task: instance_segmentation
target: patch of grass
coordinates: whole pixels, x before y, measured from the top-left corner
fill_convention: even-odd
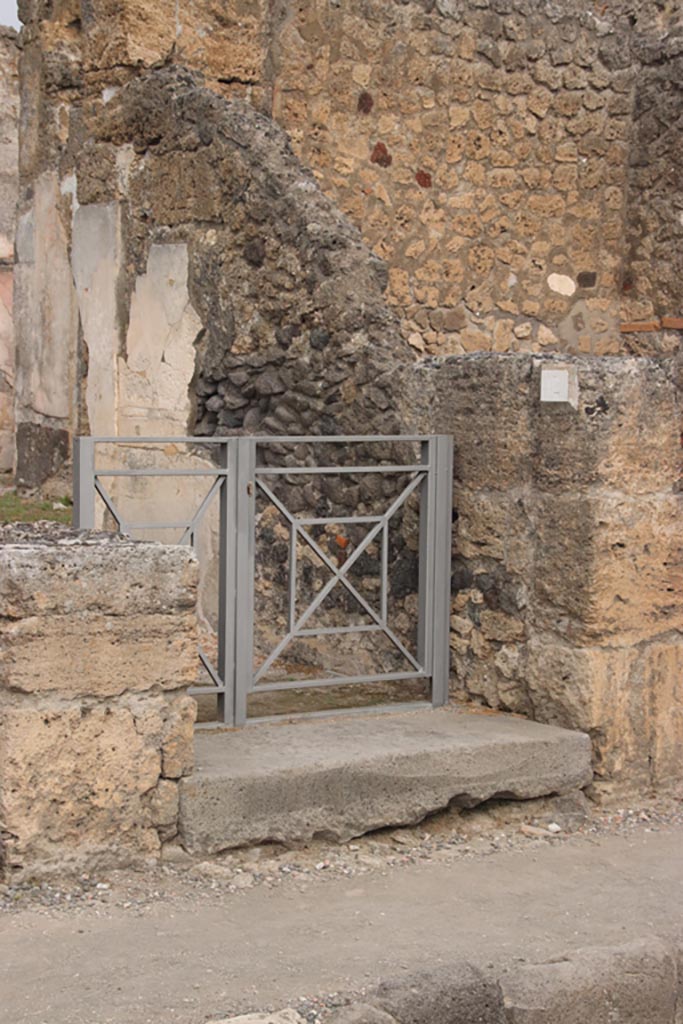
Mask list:
[[[59,500],[51,499],[45,499],[35,496],[24,496],[13,490],[8,490],[0,495],[0,524],[6,524],[16,522],[28,523],[40,520],[48,520],[70,525],[72,516],[71,499],[66,497]]]

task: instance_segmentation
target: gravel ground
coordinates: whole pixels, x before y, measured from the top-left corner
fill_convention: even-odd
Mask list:
[[[497,802],[469,811],[446,811],[416,826],[382,830],[341,846],[318,840],[294,849],[269,845],[231,852],[207,861],[190,858],[178,845],[167,848],[165,864],[144,869],[85,874],[69,880],[0,884],[0,913],[15,913],[29,909],[50,915],[77,914],[86,908],[106,916],[108,908],[116,907],[141,913],[153,903],[194,900],[215,902],[223,893],[233,895],[257,887],[293,886],[301,892],[334,878],[389,873],[418,862],[448,862],[489,856],[495,852],[562,843],[572,837],[590,842],[600,836],[657,831],[683,825],[683,794],[630,807],[598,809],[581,795],[516,803]]]
[[[199,863],[188,858],[143,871],[94,874],[57,885],[8,888],[4,894],[8,909],[0,919],[0,1024],[205,1024],[246,1012],[295,1007],[308,1024],[325,1024],[329,1011],[394,976],[464,959],[484,969],[543,962],[592,946],[607,947],[650,938],[678,939],[681,935],[683,800],[651,801],[600,811],[565,798],[440,815],[414,828],[377,833],[341,847],[319,842],[294,851],[262,847]]]

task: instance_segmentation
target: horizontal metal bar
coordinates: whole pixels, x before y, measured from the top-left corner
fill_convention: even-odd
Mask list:
[[[136,529],[140,530],[157,529],[186,529],[191,526],[193,521],[174,522],[144,523],[127,523],[126,525],[128,530]]]
[[[250,693],[274,692],[282,690],[303,689],[319,687],[341,686],[357,684],[398,681],[428,677],[426,672],[405,672],[403,673],[389,673],[374,675],[368,675],[350,676],[335,678],[306,679],[298,681],[287,681],[256,685],[251,689]]]
[[[416,443],[428,440],[430,435],[324,435],[281,436],[271,435],[252,435],[254,440],[259,444],[268,444],[289,443],[293,444],[304,443],[372,443],[395,442],[409,442]]]
[[[227,469],[133,469],[113,470],[103,469],[97,468],[94,474],[96,478],[100,476],[113,477],[137,477],[141,476],[152,477],[167,477],[211,476],[217,478],[223,476],[227,476]]]
[[[226,692],[225,686],[218,687],[205,685],[207,686],[197,686],[188,688],[187,693],[193,696],[200,695],[207,695],[212,696],[221,694]]]
[[[318,629],[304,629],[294,632],[293,639],[300,637],[308,637],[334,635],[348,633],[358,633],[383,632],[383,626],[378,624],[371,625],[367,625],[336,627],[322,627]]]
[[[328,523],[342,525],[356,523],[371,523],[380,522],[383,517],[379,516],[358,516],[354,517],[332,517],[302,518],[296,517],[296,523],[300,525],[320,525]]]
[[[239,435],[240,438],[248,438],[254,440],[259,444],[340,443],[371,443],[404,442],[418,443],[428,440],[430,435],[289,435],[282,436],[272,435]],[[106,436],[87,437],[96,444],[108,443],[145,444],[155,443],[162,444],[226,444],[235,439],[236,435],[224,436],[156,436],[152,437]]]
[[[173,436],[134,437],[126,436],[117,437],[105,436],[97,436],[87,438],[96,444],[151,444],[227,444],[235,438],[224,436],[217,437],[213,436],[183,436],[179,437]]]
[[[430,469],[430,465],[420,464],[406,465],[346,466],[337,466],[311,467],[305,466],[283,467],[263,467],[257,466],[255,470],[256,475],[328,475],[366,473],[399,473],[414,472],[425,473]]]

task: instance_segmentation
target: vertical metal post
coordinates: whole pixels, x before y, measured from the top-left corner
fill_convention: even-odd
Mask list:
[[[234,725],[235,710],[235,584],[237,549],[236,538],[237,451],[236,440],[229,439],[221,448],[220,466],[228,472],[223,479],[220,494],[219,519],[219,599],[218,622],[218,674],[226,690],[218,696],[218,718],[228,725]]]
[[[296,522],[292,521],[290,525],[290,549],[288,569],[289,576],[288,601],[288,629],[290,633],[294,631],[296,620],[296,601],[297,579],[297,550],[298,538]]]
[[[432,620],[432,703],[434,707],[446,705],[449,698],[450,650],[449,640],[450,626],[451,553],[452,539],[452,492],[453,446],[452,438],[447,435],[438,435],[433,440],[431,473],[434,477],[435,491],[433,533],[433,550],[434,554]]]
[[[432,676],[432,658],[433,638],[431,626],[432,618],[434,564],[433,533],[435,495],[434,476],[434,442],[432,438],[421,442],[420,462],[428,468],[420,486],[419,545],[418,629],[417,640],[418,661],[427,675]]]
[[[73,440],[73,502],[72,523],[75,529],[95,529],[95,443],[92,437],[80,437]]]
[[[247,697],[253,685],[254,572],[255,568],[255,493],[256,438],[236,438],[235,442],[237,450],[236,497],[236,513],[235,636],[235,713],[234,724],[240,727],[247,722]]]
[[[389,542],[389,522],[385,521],[382,528],[381,553],[381,559],[380,598],[381,604],[380,617],[383,624],[387,626],[388,608],[388,564]]]

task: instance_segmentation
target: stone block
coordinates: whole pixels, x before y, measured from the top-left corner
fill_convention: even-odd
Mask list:
[[[531,359],[478,355],[452,358],[443,365],[436,378],[431,430],[453,434],[455,450],[454,469],[456,483],[466,488],[499,490],[522,485],[528,481],[530,473],[529,453],[532,446],[529,397],[531,374]]]
[[[480,613],[481,630],[485,639],[501,642],[519,641],[524,638],[525,632],[524,623],[517,618],[499,611],[487,610]]]
[[[11,266],[7,267],[0,266],[0,472],[12,470],[15,450],[14,407],[15,348],[12,314],[13,310],[13,270]],[[0,235],[0,254],[2,251],[3,236]],[[2,155],[2,142],[0,142],[0,159]],[[0,205],[0,220],[4,212]]]
[[[650,718],[648,732],[650,743],[649,757],[652,781],[661,790],[679,787],[682,775],[683,755],[683,644],[679,642],[652,642],[642,653],[642,672],[646,715]]]
[[[207,1024],[304,1024],[304,1019],[296,1010],[289,1008],[272,1012],[256,1012],[244,1014],[227,1018],[213,1019],[207,1022]]]
[[[639,359],[591,360],[590,392],[583,391],[582,403],[585,414],[595,421],[604,423],[604,441],[598,445],[597,468],[602,485],[632,495],[674,491],[683,476],[683,457],[678,420],[679,396],[676,370],[673,363],[662,360]]]
[[[645,730],[645,713],[643,684],[635,685],[638,653],[630,648],[587,648],[563,643],[552,637],[535,639],[528,644],[525,682],[538,720],[588,732],[593,738],[594,768],[600,778],[619,779],[623,782],[648,783],[649,738]]]
[[[395,1018],[384,1010],[370,1004],[370,1003],[358,1003],[351,1004],[335,1011],[329,1018],[330,1024],[395,1024]]]
[[[56,169],[50,169],[33,181],[31,209],[19,218],[17,237],[17,262],[15,272],[15,314],[17,359],[16,386],[16,404],[17,424],[34,423],[59,436],[59,432],[71,429],[74,421],[73,396],[76,379],[76,349],[78,329],[78,310],[68,251],[68,220],[62,216],[59,182]],[[22,481],[31,487],[43,483],[27,453],[22,463]]]
[[[213,854],[225,849],[269,841],[288,843],[306,841],[317,835],[342,841],[388,825],[415,823],[436,810],[451,805],[471,807],[496,795],[521,800],[581,788],[592,779],[589,738],[583,734],[554,729],[510,716],[476,714],[445,708],[387,715],[328,718],[298,723],[264,724],[257,729],[232,731],[228,734],[200,733],[196,740],[198,772],[180,782],[180,832],[187,850],[194,853]]]
[[[683,625],[683,603],[681,581],[683,574],[683,544],[679,535],[683,500],[678,494],[634,497],[592,492],[588,494],[538,495],[531,515],[536,528],[533,592],[535,610],[539,625],[553,630],[559,626],[565,637],[591,644],[638,642]]]
[[[683,458],[676,423],[677,393],[671,368],[657,362],[627,358],[609,361],[579,358],[571,362],[577,372],[579,401],[576,409],[565,403],[537,403],[541,367],[553,366],[557,359],[538,360],[535,365],[531,399],[536,409],[533,450],[528,451],[533,461],[533,479],[538,488],[575,491],[577,487],[600,485],[631,494],[643,494],[670,489],[683,473]]]
[[[683,627],[683,541],[680,528],[683,511],[683,494],[655,494],[641,499],[604,494],[585,503],[590,507],[594,523],[591,547],[593,570],[591,613],[586,620],[587,634],[606,644],[616,637],[622,642],[635,643]]]
[[[563,643],[555,638],[535,638],[528,644],[523,689],[527,689],[536,719],[571,729],[580,729],[592,735],[595,776],[603,790],[642,791],[655,786],[661,791],[674,790],[680,785],[683,747],[683,694],[680,687],[683,674],[683,644],[672,640],[658,641],[637,645],[586,647]]]
[[[57,428],[40,423],[19,422],[16,429],[16,481],[20,486],[32,488],[41,486],[60,472],[69,460],[69,435],[65,429]]]
[[[533,561],[533,524],[527,512],[524,498],[514,493],[479,491],[455,486],[454,503],[458,518],[454,539],[454,553],[466,559],[491,559],[503,564],[509,573],[525,573]]]
[[[187,612],[179,614],[135,615],[106,618],[101,615],[73,614],[25,618],[0,627],[0,688],[34,694],[57,693],[65,697],[91,696],[106,697],[118,695],[127,691],[172,690],[192,685],[196,677],[197,655],[194,614]]]
[[[87,614],[115,618],[120,617],[191,611],[195,606],[197,567],[195,558],[187,548],[140,543],[112,534],[77,534],[68,528],[52,524],[46,534],[29,526],[13,525],[0,528],[0,573],[4,582],[0,594],[0,616],[9,620],[65,614],[76,616]]]
[[[53,708],[4,705],[0,735],[0,806],[4,830],[9,834],[1,854],[5,870],[9,875],[40,874],[52,870],[69,871],[85,864],[116,866],[158,854],[159,840],[145,796],[159,784],[162,760],[158,747],[139,732],[136,716],[128,707],[87,705]]]
[[[671,949],[657,938],[613,948],[580,950],[556,962],[515,968],[501,977],[500,984],[505,1006],[506,1024],[545,1024],[548,1020],[560,1019],[567,1024],[611,1024],[617,1020],[622,1024],[673,1024],[676,1005],[676,963]]]
[[[119,346],[120,325],[118,320],[117,299],[119,287],[121,234],[119,205],[114,203],[91,203],[78,206],[74,213],[72,233],[72,264],[84,341],[88,351],[88,371],[85,397],[90,433],[95,436],[106,436],[117,433],[117,405],[116,356]]]
[[[178,787],[176,783],[165,779],[161,779],[147,801],[152,823],[158,830],[160,839],[164,841],[171,839],[177,834],[177,830],[179,803]]]
[[[402,1024],[471,1024],[476,1021],[480,1024],[505,1024],[506,1019],[500,990],[494,977],[487,976],[481,969],[466,961],[461,961],[443,967],[417,972],[404,978],[388,981],[379,986],[372,1002]]]
[[[165,778],[175,779],[190,774],[194,765],[194,725],[197,713],[197,702],[190,696],[179,696],[169,703],[162,733],[162,772]]]
[[[197,676],[196,619],[197,567],[194,555],[185,548],[133,542],[94,532],[81,533],[51,523],[0,528],[0,564],[6,584],[0,604],[0,813],[5,840],[0,852],[0,871],[13,879],[90,868],[125,866],[159,856],[161,842],[177,834],[179,777],[192,769],[195,701],[185,693]]]

